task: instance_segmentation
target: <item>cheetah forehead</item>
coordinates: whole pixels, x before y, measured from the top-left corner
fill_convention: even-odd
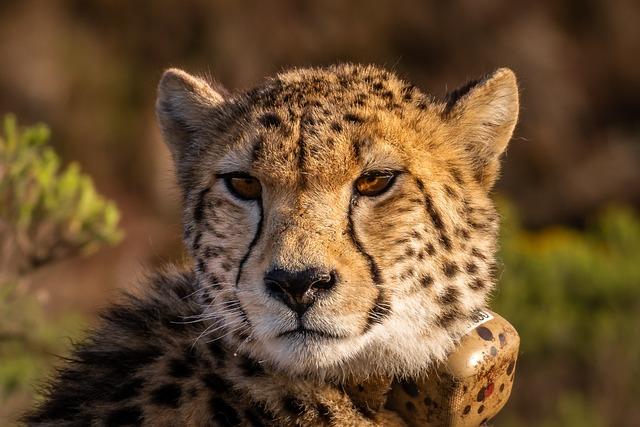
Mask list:
[[[401,169],[406,166],[407,160],[416,156],[412,152],[419,132],[418,125],[426,123],[418,118],[437,105],[432,99],[388,71],[370,66],[341,65],[324,69],[297,69],[280,74],[254,89],[236,96],[228,101],[242,116],[232,118],[235,122],[228,136],[230,143],[220,163],[227,169],[251,169],[265,179],[275,176],[285,181],[309,181],[329,178],[336,182],[353,178],[353,174],[366,169]]]

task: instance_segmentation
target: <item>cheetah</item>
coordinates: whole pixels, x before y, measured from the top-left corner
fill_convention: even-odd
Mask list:
[[[216,84],[177,69],[166,70],[159,84],[156,110],[160,127],[173,159],[183,202],[184,241],[193,265],[165,269],[150,276],[139,293],[130,293],[106,312],[88,340],[78,345],[46,390],[43,401],[25,417],[26,424],[36,426],[78,425],[219,426],[403,426],[405,421],[384,405],[385,387],[381,387],[379,405],[354,397],[347,387],[375,377],[412,378],[421,375],[447,356],[465,331],[474,313],[484,308],[493,285],[499,217],[489,195],[499,173],[499,159],[511,137],[518,117],[518,89],[514,73],[504,67],[437,100],[388,71],[374,66],[344,64],[325,67],[287,70],[246,91],[231,94]]]

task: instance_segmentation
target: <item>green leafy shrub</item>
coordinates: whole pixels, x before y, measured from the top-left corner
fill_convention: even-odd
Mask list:
[[[570,426],[631,425],[632,413],[640,400],[640,262],[640,217],[632,210],[620,207],[611,207],[605,210],[582,231],[558,227],[533,232],[522,230],[512,208],[505,204],[500,259],[504,262],[493,307],[511,321],[521,334],[521,357],[513,413],[538,410],[538,425],[542,425],[542,413],[547,413],[546,425],[563,425]],[[603,418],[611,424],[603,424]]]
[[[34,384],[46,374],[57,360],[57,356],[65,354],[70,342],[63,337],[78,336],[84,324],[78,315],[70,313],[54,318],[45,313],[30,286],[29,274],[38,268],[58,260],[81,254],[87,254],[105,244],[116,244],[123,235],[118,227],[119,213],[114,203],[98,194],[88,176],[80,172],[78,165],[73,163],[62,169],[59,157],[48,144],[49,130],[43,125],[19,129],[13,116],[5,116],[0,137],[0,424],[7,411],[18,412],[31,398]]]
[[[78,164],[72,163],[62,170],[60,159],[51,147],[46,144],[50,134],[46,126],[38,125],[19,131],[14,116],[5,116],[3,125],[4,135],[0,137],[0,240],[3,244],[3,259],[19,262],[20,269],[28,270],[45,263],[80,253],[87,253],[103,244],[114,244],[120,240],[122,234],[118,229],[119,213],[113,202],[107,200],[96,192],[90,177],[81,173]]]

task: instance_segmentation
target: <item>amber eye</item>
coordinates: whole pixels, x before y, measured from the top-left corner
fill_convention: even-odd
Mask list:
[[[261,184],[256,178],[243,174],[232,174],[224,176],[225,183],[230,192],[242,199],[249,200],[255,200],[260,198],[261,192]]]
[[[373,173],[368,173],[358,178],[355,183],[355,187],[359,194],[365,196],[376,196],[381,194],[391,187],[397,174],[389,172],[375,172]]]

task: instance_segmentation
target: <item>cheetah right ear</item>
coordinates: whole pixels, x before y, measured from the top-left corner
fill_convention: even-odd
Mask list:
[[[165,141],[170,149],[179,174],[184,173],[183,167],[189,156],[189,152],[195,142],[193,136],[195,132],[211,122],[216,115],[211,113],[224,102],[224,95],[213,88],[204,80],[179,69],[172,68],[165,71],[159,83],[156,105],[156,113]]]
[[[499,170],[499,157],[505,150],[514,130],[518,118],[519,102],[518,88],[515,74],[510,69],[501,68],[479,80],[475,80],[449,94],[443,110],[443,116],[450,125],[454,142],[461,150],[463,157],[468,160],[477,182],[481,184],[488,189],[492,187],[497,177]]]

